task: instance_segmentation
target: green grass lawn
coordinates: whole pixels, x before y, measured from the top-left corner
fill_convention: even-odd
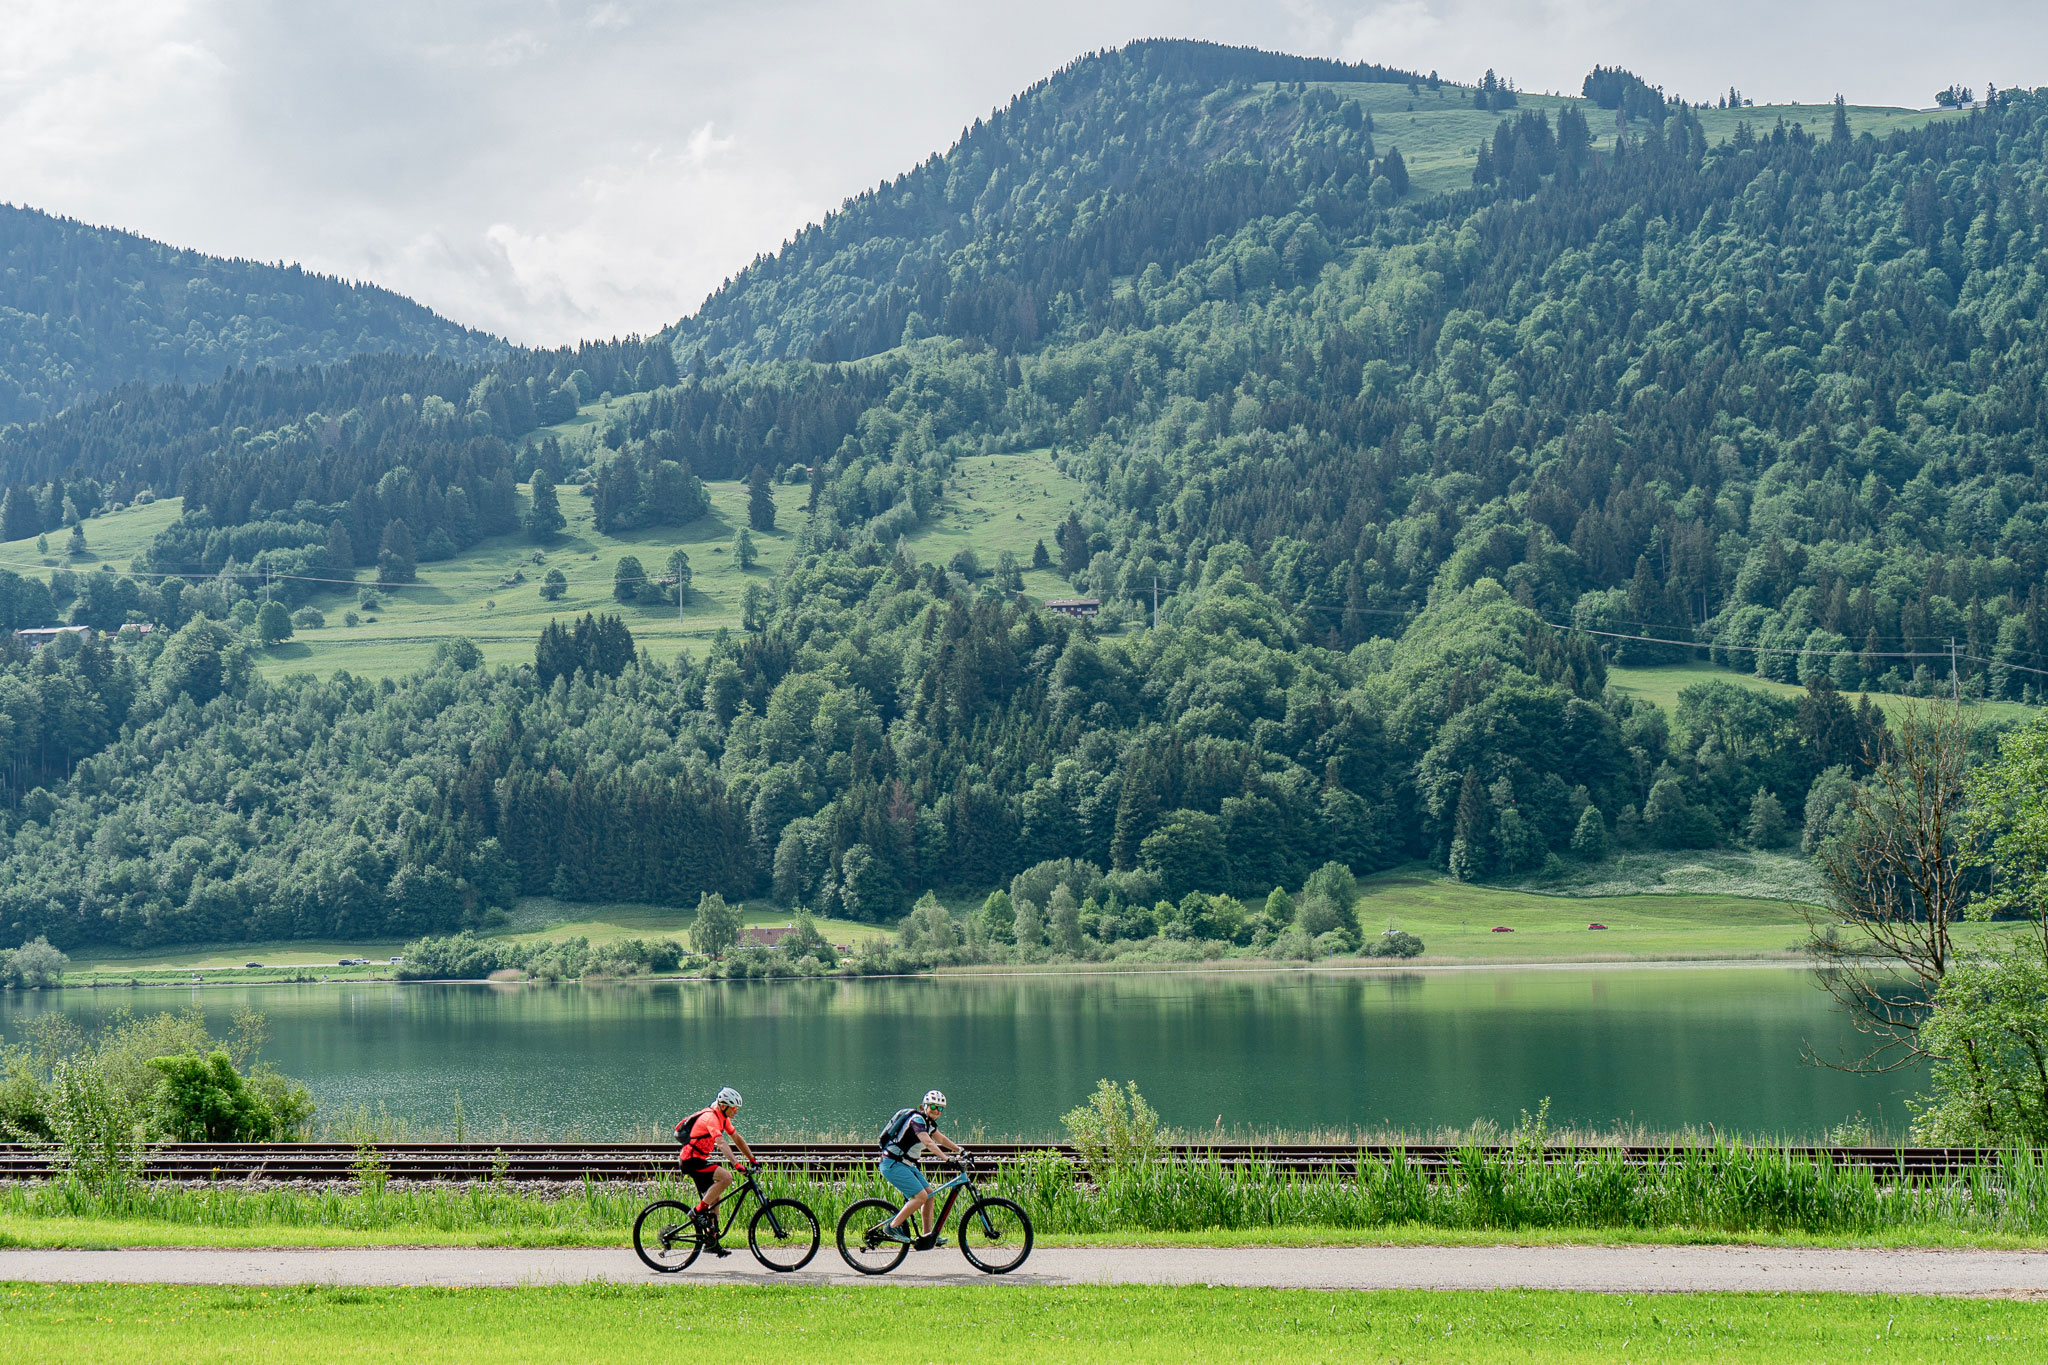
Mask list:
[[[1458,883],[1424,872],[1394,872],[1367,879],[1357,914],[1368,935],[1393,926],[1421,936],[1428,950],[1420,962],[1469,962],[1498,964],[1579,960],[1789,958],[1806,931],[1797,907],[1786,902],[1724,895],[1638,895],[1595,898],[1570,898]],[[1588,929],[1591,923],[1607,924],[1604,932]],[[1492,933],[1496,925],[1514,932]]]
[[[1414,963],[1500,965],[1581,961],[1802,960],[1808,928],[1799,904],[1792,901],[1726,894],[1558,895],[1456,883],[1431,872],[1398,871],[1363,880],[1366,897],[1358,906],[1361,926],[1369,935],[1391,926],[1421,936],[1427,952]],[[1966,923],[1955,927],[1954,938],[1965,944],[2012,931],[2013,925]],[[1493,933],[1496,925],[1514,932]]]
[[[16,1284],[0,1289],[9,1360],[19,1362],[176,1358],[194,1362],[266,1359],[430,1362],[611,1360],[707,1348],[777,1362],[953,1359],[977,1362],[1289,1361],[1577,1362],[2035,1361],[2048,1349],[2048,1320],[2034,1304],[2011,1301],[1847,1295],[1609,1295],[1522,1291],[1318,1291],[1192,1287],[975,1284],[943,1287],[694,1286],[683,1284],[470,1289]]]
[[[1680,692],[1687,686],[1708,681],[1722,681],[1759,690],[1775,696],[1794,698],[1805,695],[1802,687],[1729,670],[1703,662],[1657,667],[1611,667],[1608,674],[1609,686],[1657,704],[1675,716]],[[2012,701],[1972,702],[1967,708],[1968,715],[1997,723],[2024,722],[2039,714],[2039,709]],[[1853,706],[1866,696],[1895,722],[1906,708],[1928,705],[1927,700],[1875,692],[1842,694]]]

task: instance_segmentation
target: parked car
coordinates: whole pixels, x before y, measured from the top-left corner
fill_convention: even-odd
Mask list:
[[[1497,933],[1510,933],[1515,932],[1512,928],[1505,926],[1494,926],[1490,932]]]
[[[1601,923],[1590,923],[1588,927],[1591,930],[1607,930],[1609,927]]]

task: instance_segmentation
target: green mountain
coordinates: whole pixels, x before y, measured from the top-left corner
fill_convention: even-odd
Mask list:
[[[148,620],[173,628],[131,645],[14,652],[4,666],[0,928],[70,941],[442,931],[482,921],[516,894],[692,904],[700,892],[766,894],[836,915],[887,921],[929,888],[988,888],[1047,860],[1079,859],[1085,914],[1056,926],[1046,948],[1106,953],[1158,934],[1265,942],[1288,927],[1244,908],[1332,859],[1362,872],[1422,857],[1462,878],[1508,876],[1625,847],[1770,846],[1825,837],[1885,720],[1861,690],[2035,703],[2048,670],[2041,597],[2048,566],[2048,355],[2040,264],[2048,237],[2048,92],[2015,92],[1953,117],[1835,106],[1691,109],[1608,70],[1576,101],[1193,43],[1145,43],[1083,59],[743,273],[662,338],[480,364],[394,355],[91,402],[0,440],[0,540],[60,529],[73,511],[182,492],[184,513],[123,573],[0,576],[0,623]],[[261,596],[340,609],[332,581],[376,569],[397,594],[421,566],[531,550],[529,486],[587,491],[597,531],[636,539],[614,593],[627,630],[712,615],[660,566],[707,503],[700,482],[753,478],[755,531],[789,537],[740,618],[680,657],[631,652],[614,625],[550,630],[527,668],[490,667],[452,641],[429,672],[398,679],[259,677]],[[1730,668],[1663,710],[1611,685],[1621,667],[1702,658]],[[1099,598],[1092,624],[1033,606],[1050,595]]]
[[[479,363],[505,353],[504,343],[448,321],[399,294],[286,266],[214,257],[23,207],[0,207],[0,425],[40,420],[83,398],[132,382],[190,384],[217,380],[224,370],[330,364],[361,353],[410,352]]]

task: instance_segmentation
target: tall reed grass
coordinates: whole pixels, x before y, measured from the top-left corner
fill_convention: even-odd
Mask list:
[[[1872,1171],[1769,1147],[1730,1143],[1690,1147],[1653,1166],[1631,1166],[1616,1151],[1594,1148],[1462,1149],[1444,1171],[1427,1171],[1398,1154],[1308,1176],[1209,1160],[1145,1163],[1083,1179],[1071,1161],[1052,1153],[1036,1155],[983,1184],[1022,1202],[1045,1233],[1130,1233],[1313,1227],[1361,1230],[1402,1225],[1475,1230],[1594,1228],[1855,1234],[1934,1229],[2018,1235],[2048,1234],[2048,1163],[2031,1151],[2012,1152],[1961,1174],[1921,1180],[1881,1179]],[[690,1193],[666,1179],[642,1184],[594,1181],[547,1190],[495,1181],[468,1186],[394,1185],[367,1177],[352,1187],[189,1186],[149,1180],[96,1188],[74,1181],[0,1185],[0,1215],[101,1219],[205,1227],[316,1227],[624,1236],[648,1199]],[[872,1173],[850,1178],[777,1171],[763,1178],[771,1194],[788,1194],[810,1203],[828,1230],[851,1200],[887,1192]]]

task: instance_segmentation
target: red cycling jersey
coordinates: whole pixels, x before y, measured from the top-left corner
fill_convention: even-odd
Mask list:
[[[720,1135],[737,1135],[730,1118],[714,1106],[701,1111],[678,1126],[683,1156],[707,1160],[713,1156]]]

